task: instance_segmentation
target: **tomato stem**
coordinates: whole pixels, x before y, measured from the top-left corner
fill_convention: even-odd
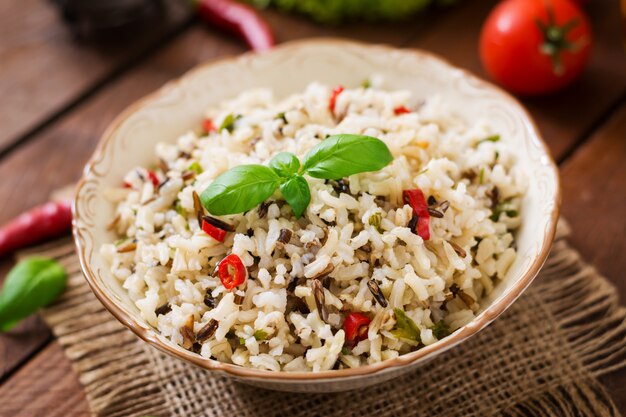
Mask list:
[[[567,36],[571,30],[580,24],[579,20],[574,18],[560,26],[556,22],[555,16],[551,6],[547,5],[548,20],[545,22],[537,18],[536,23],[543,36],[544,40],[539,49],[541,53],[549,56],[552,62],[554,73],[558,76],[563,75],[565,71],[561,58],[561,53],[566,50],[574,53],[581,49],[585,41],[584,39],[574,43],[567,40]]]

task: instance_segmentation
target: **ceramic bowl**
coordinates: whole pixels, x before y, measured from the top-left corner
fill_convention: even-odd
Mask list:
[[[559,187],[557,170],[530,116],[516,100],[496,87],[426,52],[362,44],[338,40],[315,40],[287,43],[265,54],[249,54],[202,65],[129,107],[107,129],[87,166],[77,191],[74,209],[74,236],[83,271],[94,293],[114,316],[147,343],[169,354],[212,372],[266,388],[299,392],[327,392],[359,388],[378,383],[417,369],[421,364],[462,342],[482,329],[507,309],[532,281],[546,259],[554,235],[559,209]],[[313,373],[292,373],[257,370],[207,359],[173,344],[147,324],[99,254],[99,246],[115,239],[107,227],[114,215],[114,206],[104,198],[103,190],[120,184],[125,173],[137,165],[150,165],[155,159],[154,146],[158,141],[174,142],[178,136],[199,125],[207,108],[252,87],[271,87],[278,97],[301,91],[313,80],[333,85],[356,86],[373,74],[383,74],[390,89],[409,89],[419,98],[427,98],[435,94],[441,95],[453,112],[469,121],[488,116],[495,130],[512,145],[529,178],[529,188],[523,200],[523,223],[516,235],[518,256],[504,280],[499,283],[475,319],[443,340],[397,358],[355,369],[335,370]]]

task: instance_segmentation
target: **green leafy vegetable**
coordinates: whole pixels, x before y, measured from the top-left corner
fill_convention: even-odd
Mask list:
[[[230,132],[234,131],[234,125],[236,120],[237,120],[242,117],[239,115],[234,117],[233,113],[229,114],[223,119],[222,123],[219,128],[218,131],[226,130]]]
[[[349,348],[346,346],[344,346],[341,351],[342,355],[349,355],[351,352],[350,348]]]
[[[202,174],[203,172],[203,170],[200,164],[196,161],[195,160],[187,169],[190,171],[194,172],[198,175]]]
[[[280,185],[280,190],[287,203],[291,206],[294,213],[297,218],[301,217],[309,203],[311,199],[310,189],[308,183],[304,177],[300,175],[296,175]]]
[[[245,0],[255,6],[264,8],[269,6],[273,6],[283,11],[302,13],[321,23],[332,24],[338,24],[343,21],[362,20],[373,21],[406,19],[431,4],[434,0],[386,0],[366,1],[344,0]],[[454,0],[437,0],[437,5],[446,5]]]
[[[184,217],[186,216],[186,210],[183,208],[181,203],[179,199],[177,199],[176,202],[175,207],[175,211],[180,215]]]
[[[518,217],[519,213],[513,205],[510,199],[502,202],[495,207],[490,218],[494,222],[499,220],[501,214],[504,213],[510,218]]]
[[[383,233],[383,230],[381,226],[382,219],[382,215],[380,212],[376,212],[370,216],[368,221],[369,225],[373,226],[379,233]]]
[[[280,177],[270,168],[260,165],[241,165],[227,171],[215,179],[213,183],[201,194],[201,201],[208,211],[215,215],[235,214],[246,211],[256,206],[271,196],[280,183]]]
[[[284,178],[289,177],[297,173],[300,167],[300,163],[298,159],[294,154],[287,152],[281,152],[276,155],[271,159],[269,163],[269,167],[273,169],[279,176]]]
[[[287,123],[286,115],[285,112],[281,112],[276,115],[275,119],[279,119],[283,120],[284,123]]]
[[[261,341],[266,340],[268,336],[267,332],[266,332],[262,330],[256,330],[253,335],[254,337],[257,341]]]
[[[412,319],[408,317],[404,311],[398,308],[394,308],[394,312],[396,319],[396,323],[395,328],[390,332],[395,336],[402,339],[405,339],[417,342],[421,342],[420,330]]]
[[[249,210],[262,202],[273,194],[276,188],[280,188],[281,193],[298,218],[302,216],[311,199],[310,189],[304,175],[326,179],[336,179],[359,173],[379,170],[389,164],[393,158],[385,143],[374,137],[342,134],[329,137],[315,147],[306,155],[303,166],[293,153],[281,152],[272,158],[268,167],[261,165],[244,165],[236,167],[220,175],[201,195],[202,204],[214,215],[236,214]]]
[[[243,346],[244,344],[245,346],[245,338],[241,337],[239,339],[239,344]]]
[[[484,167],[481,167],[479,174],[479,184],[481,184],[481,186],[484,182],[484,177],[485,171]]]
[[[446,337],[451,333],[450,329],[446,323],[442,320],[434,324],[431,328],[432,331],[434,336],[439,340],[440,340]]]
[[[477,146],[485,142],[498,142],[501,138],[499,134],[495,134],[497,135],[493,135],[480,140],[476,143]]]
[[[301,171],[305,172],[312,177],[324,179],[337,179],[364,172],[378,171],[388,165],[393,159],[388,147],[381,140],[369,136],[345,134],[340,134],[329,137],[310,150],[305,157]]]
[[[0,294],[0,331],[7,331],[14,327],[19,321],[34,313],[40,308],[49,304],[57,298],[65,288],[66,280],[66,273],[63,267],[54,260],[40,257],[33,257],[18,263],[9,273]]]
[[[361,86],[364,90],[365,89],[371,88],[372,85],[370,80],[369,79],[365,79],[361,84]]]

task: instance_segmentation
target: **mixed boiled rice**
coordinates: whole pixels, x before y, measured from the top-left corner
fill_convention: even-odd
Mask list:
[[[383,80],[373,79],[372,86],[347,89],[337,96],[334,112],[328,108],[332,87],[313,83],[303,92],[278,101],[267,88],[250,91],[207,111],[207,118],[222,129],[204,133],[190,132],[177,139],[177,144],[156,144],[158,160],[153,167],[132,169],[125,177],[125,187],[108,190],[108,196],[116,205],[116,216],[110,226],[120,236],[120,241],[102,246],[101,253],[145,320],[173,342],[207,358],[272,371],[318,371],[360,366],[389,359],[433,343],[471,321],[481,308],[481,300],[506,273],[516,256],[513,231],[520,225],[519,204],[527,183],[504,136],[501,140],[485,121],[477,120],[471,124],[451,114],[437,97],[418,103],[408,91],[383,91]],[[364,134],[383,140],[395,158],[384,170],[328,181],[308,177],[312,199],[303,217],[298,221],[278,191],[261,206],[242,214],[219,217],[235,227],[222,244],[207,235],[199,226],[194,192],[200,195],[216,176],[240,164],[266,164],[277,152],[288,151],[300,157],[329,135],[340,133]],[[420,188],[431,205],[430,239],[425,241],[408,227],[413,214],[410,206],[403,203],[402,190]],[[228,292],[214,272],[220,260],[232,252],[239,256],[249,271],[245,284]],[[364,341],[347,341],[343,323],[348,312],[360,312],[371,319]],[[397,309],[403,310],[418,328],[417,338],[398,337]],[[403,106],[411,112],[398,112]]]

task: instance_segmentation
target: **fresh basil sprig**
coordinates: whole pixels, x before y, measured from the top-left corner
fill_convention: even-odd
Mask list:
[[[66,273],[63,267],[54,260],[40,257],[32,257],[18,263],[9,273],[0,294],[0,331],[8,331],[20,321],[55,300],[65,288],[66,280]]]
[[[390,163],[393,158],[385,143],[376,138],[362,135],[338,134],[327,138],[308,152],[301,164],[296,155],[288,152],[282,152],[274,156],[267,167],[262,165],[243,165],[234,168],[217,177],[201,195],[201,201],[210,213],[216,215],[236,214],[252,209],[272,195],[278,187],[298,219],[303,214],[311,199],[310,189],[304,175],[322,179],[337,179],[364,172],[378,171]]]

